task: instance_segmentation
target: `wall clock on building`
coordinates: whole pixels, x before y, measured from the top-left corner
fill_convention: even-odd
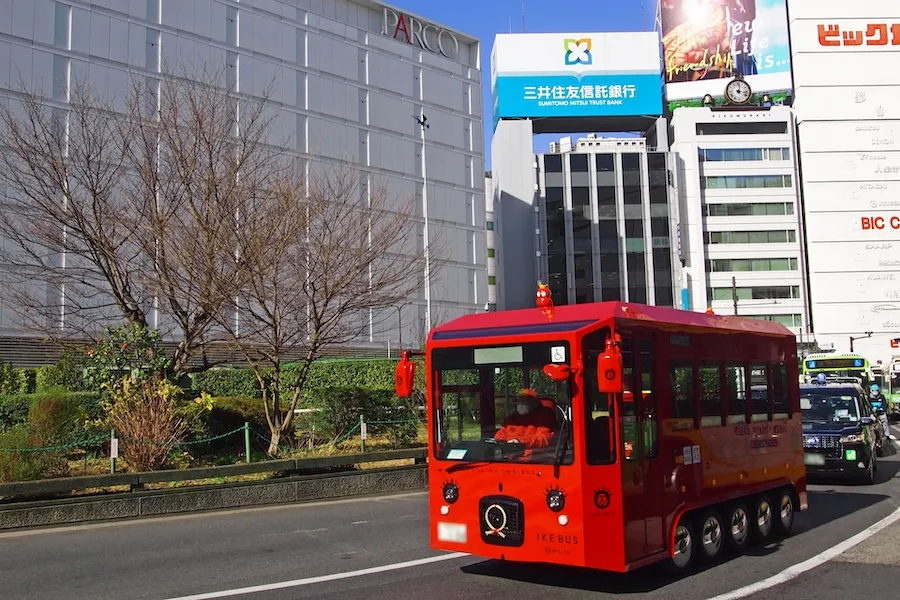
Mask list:
[[[748,104],[752,97],[752,90],[750,86],[743,78],[737,77],[727,84],[725,91],[725,96],[729,103],[739,105]]]

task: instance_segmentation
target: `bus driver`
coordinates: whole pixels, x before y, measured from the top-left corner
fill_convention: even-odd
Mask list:
[[[503,425],[495,435],[495,439],[513,443],[520,443],[529,448],[544,448],[548,446],[557,424],[556,417],[553,410],[542,405],[535,391],[527,388],[520,391],[516,399],[516,411],[506,418]]]

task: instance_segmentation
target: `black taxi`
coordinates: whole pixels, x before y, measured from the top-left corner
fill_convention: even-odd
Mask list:
[[[805,464],[808,474],[834,475],[862,481],[870,484],[875,482],[877,449],[880,445],[879,425],[862,387],[856,383],[838,382],[800,384],[800,396]]]

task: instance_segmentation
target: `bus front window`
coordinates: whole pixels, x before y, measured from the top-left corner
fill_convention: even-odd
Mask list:
[[[569,381],[552,381],[543,371],[543,366],[549,362],[550,343],[536,343],[519,346],[513,351],[477,354],[473,348],[435,349],[432,357],[435,422],[434,447],[436,459],[459,461],[511,461],[545,464],[570,464],[573,459],[572,425],[567,422],[571,413],[571,390]]]

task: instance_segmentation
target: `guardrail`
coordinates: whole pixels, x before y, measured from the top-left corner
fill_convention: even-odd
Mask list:
[[[62,495],[90,490],[129,486],[129,491],[113,495],[118,496],[141,490],[148,484],[169,483],[268,473],[278,473],[271,481],[277,481],[297,476],[327,474],[329,469],[352,467],[364,463],[374,463],[412,459],[417,464],[425,464],[427,453],[425,448],[380,451],[347,455],[335,455],[315,458],[275,460],[231,465],[135,473],[126,473],[91,476],[80,476],[0,484],[0,504],[39,498],[43,499],[56,498]],[[92,497],[84,494],[85,499]],[[191,489],[182,487],[182,491]],[[103,494],[108,498],[112,494]]]

